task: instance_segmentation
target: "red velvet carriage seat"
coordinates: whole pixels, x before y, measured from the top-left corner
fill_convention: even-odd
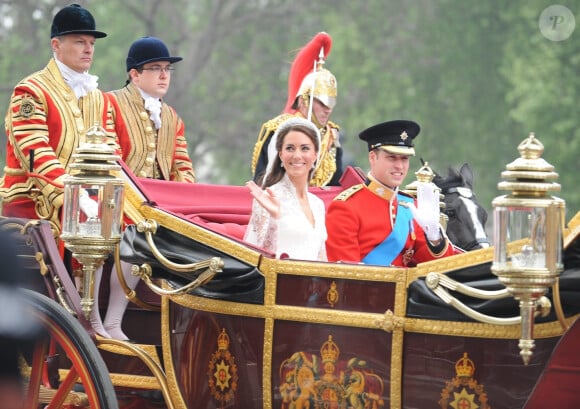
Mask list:
[[[252,201],[252,197],[247,187],[243,186],[210,184],[201,183],[191,184],[150,179],[138,178],[122,164],[126,174],[150,204],[183,219],[234,239],[242,240],[250,217]],[[311,188],[310,191],[322,199],[327,206],[338,194],[347,188],[364,181],[364,173],[359,169],[348,166],[341,179],[341,186],[336,186],[320,188]]]

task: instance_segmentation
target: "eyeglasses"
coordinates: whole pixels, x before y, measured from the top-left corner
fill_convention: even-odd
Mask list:
[[[170,74],[171,73],[174,71],[175,71],[175,67],[171,66],[162,67],[160,66],[152,66],[154,67],[142,68],[142,71],[150,71],[156,74],[160,74],[162,72]]]

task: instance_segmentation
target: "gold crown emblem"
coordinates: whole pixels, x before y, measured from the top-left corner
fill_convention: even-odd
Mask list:
[[[217,339],[218,346],[218,350],[228,350],[230,341],[229,337],[225,331],[225,328],[223,328]]]
[[[475,370],[475,366],[472,360],[468,358],[468,355],[465,351],[463,357],[458,360],[455,365],[456,373],[458,377],[466,377],[471,378]]]
[[[340,352],[338,345],[332,341],[332,335],[329,335],[327,340],[322,346],[320,351],[323,362],[337,362]]]

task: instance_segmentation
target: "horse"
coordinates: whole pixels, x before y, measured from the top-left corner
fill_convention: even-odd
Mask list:
[[[447,216],[448,220],[446,232],[451,242],[456,246],[463,250],[468,251],[490,247],[490,242],[485,230],[485,226],[487,219],[487,212],[483,206],[479,203],[473,190],[473,173],[469,164],[464,163],[458,171],[450,166],[447,177],[443,177],[435,172],[433,183],[440,188],[444,198],[445,207],[443,211]]]

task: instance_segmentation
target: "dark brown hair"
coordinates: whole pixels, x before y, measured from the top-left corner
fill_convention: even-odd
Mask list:
[[[276,142],[276,152],[279,154],[282,150],[282,149],[286,135],[291,131],[298,131],[308,136],[315,148],[317,155],[320,149],[318,136],[313,127],[306,126],[302,124],[294,124],[283,128],[278,135]],[[272,169],[270,173],[266,172],[265,178],[262,182],[262,188],[270,187],[281,180],[286,172],[285,167],[283,169],[280,157],[276,155],[272,164]],[[309,175],[310,180],[315,169],[311,169]]]

